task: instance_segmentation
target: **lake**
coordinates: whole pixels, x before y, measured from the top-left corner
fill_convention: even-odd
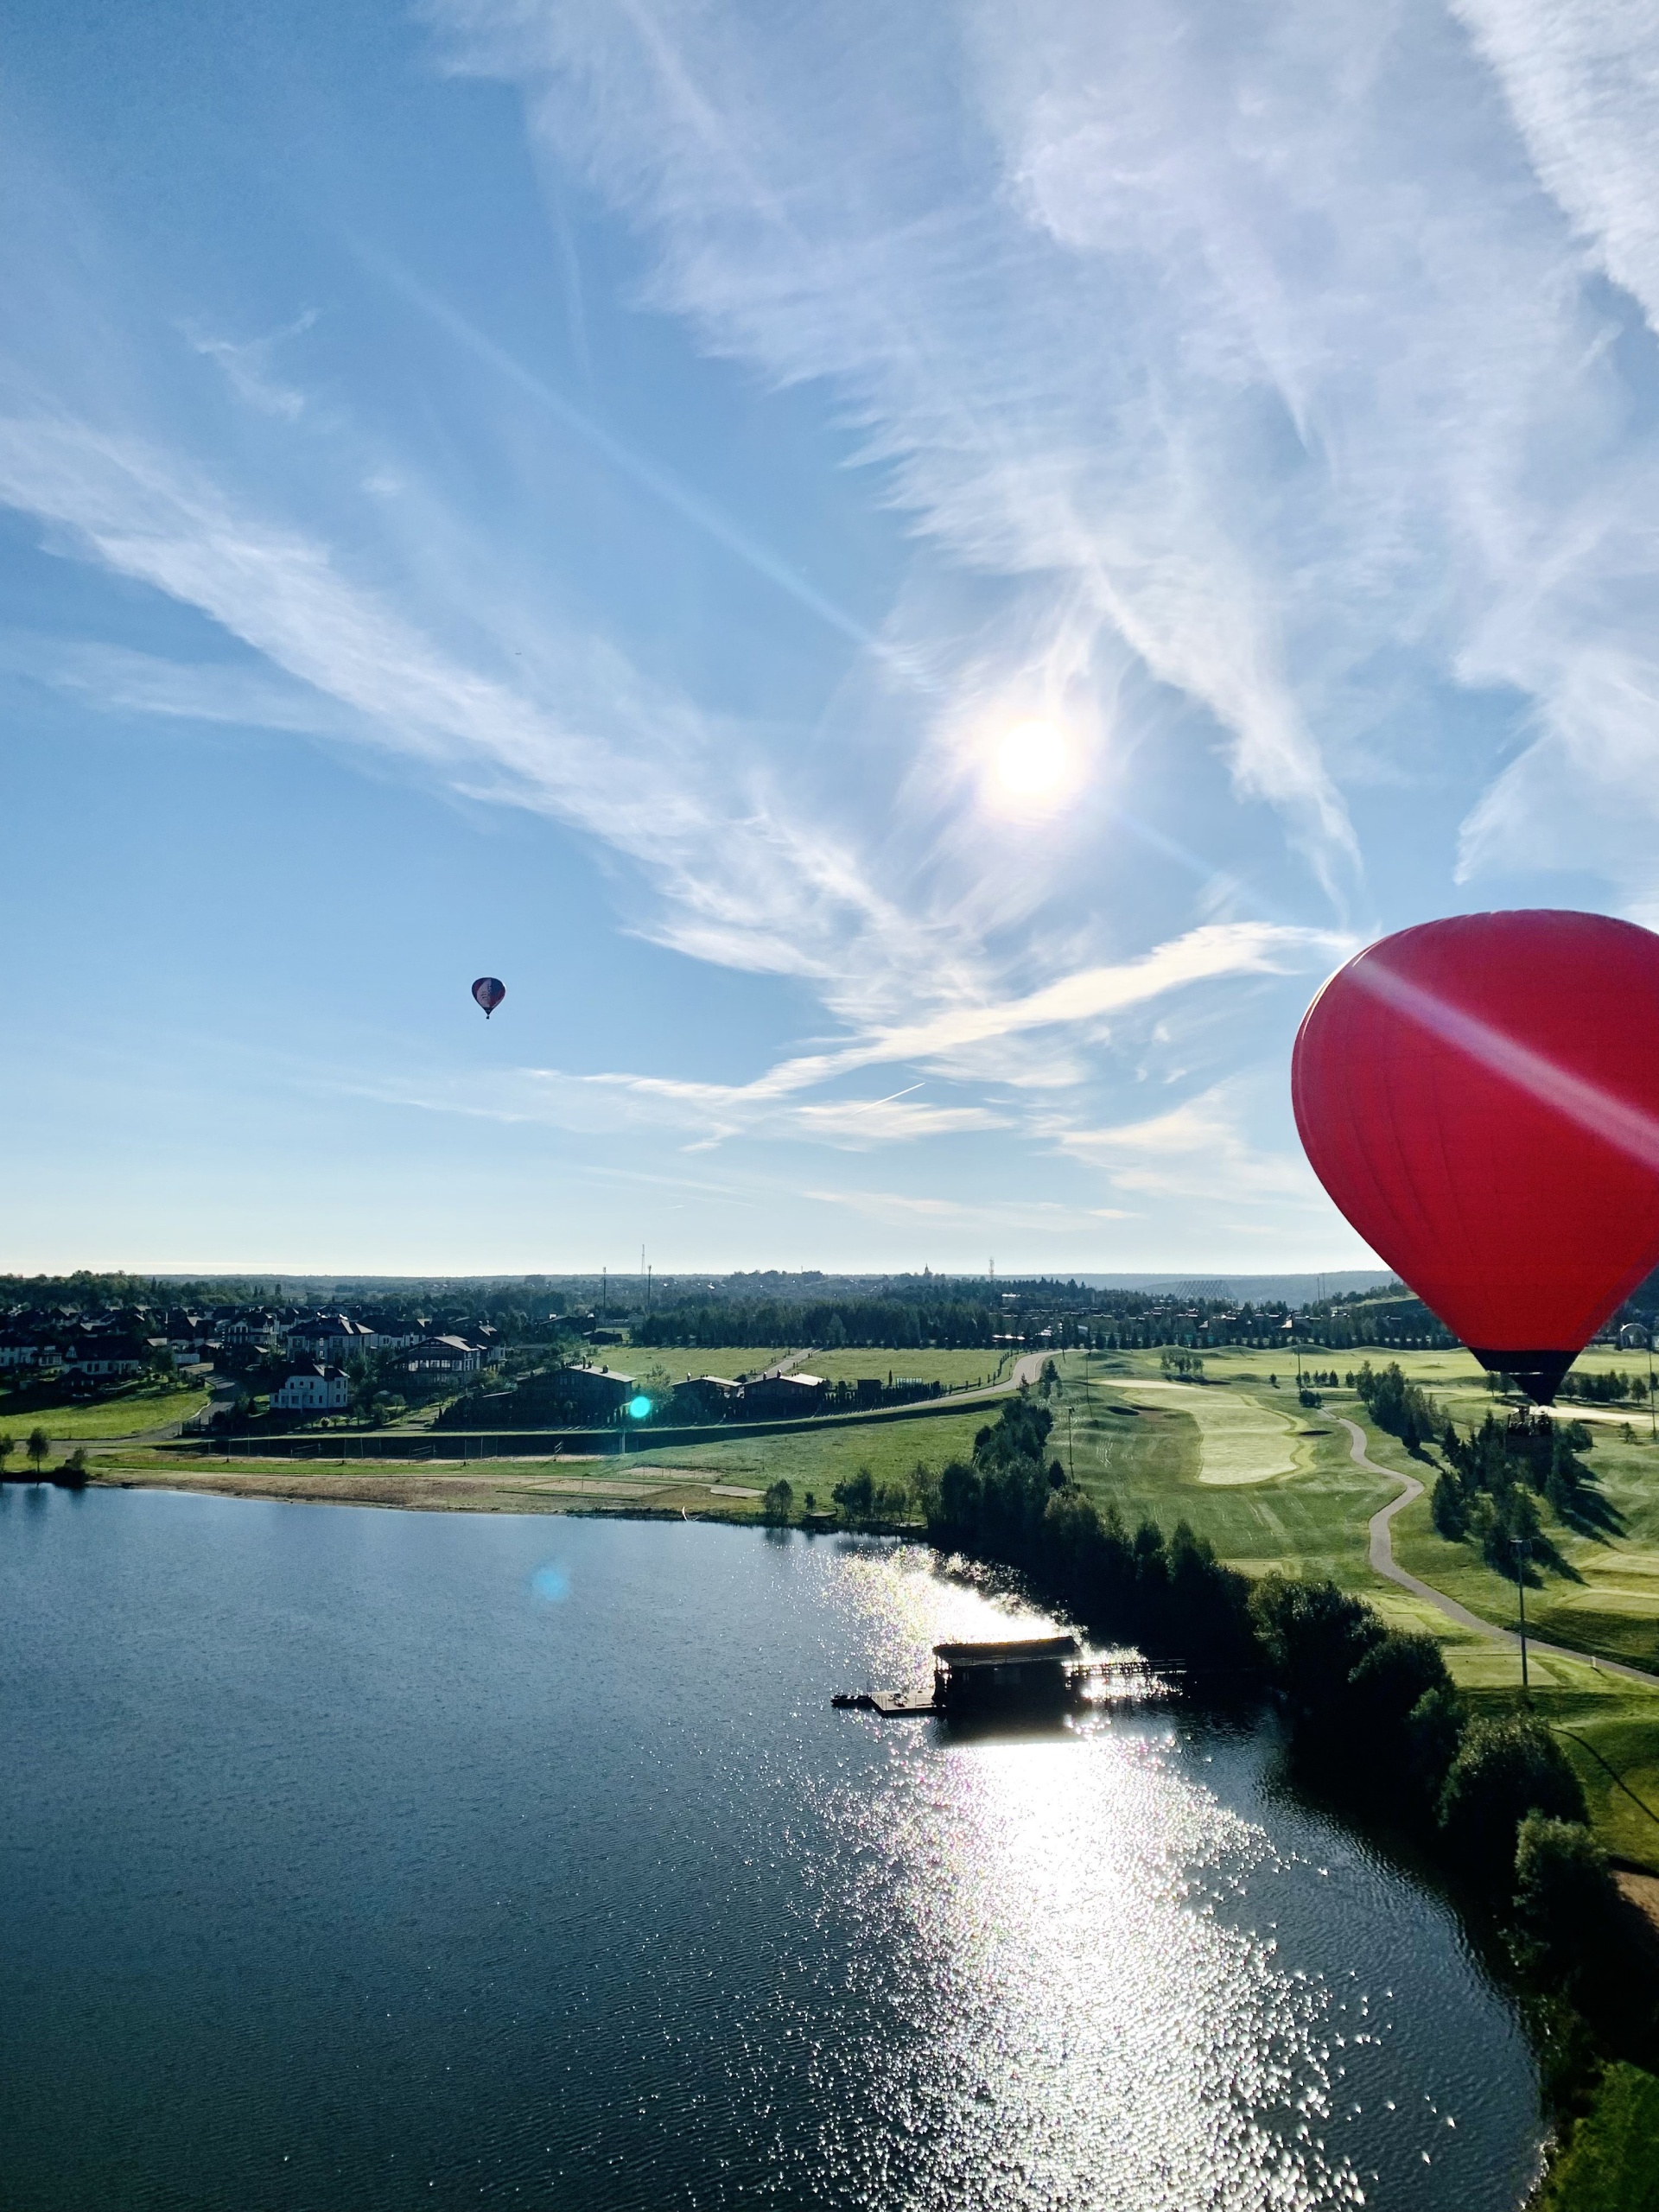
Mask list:
[[[0,1491],[0,1651],[6,1745],[0,1897],[0,2198],[11,2211],[355,2212],[484,2204],[588,2208],[1028,2208],[1173,2212],[1360,2205],[1509,2212],[1535,2173],[1540,2131],[1535,2070],[1518,2027],[1443,1903],[1281,1788],[1269,1726],[1229,1726],[1167,1705],[1109,1707],[1055,1734],[952,1740],[938,1724],[831,1711],[832,1691],[925,1681],[933,1640],[1048,1625],[938,1568],[922,1548],[687,1523],[393,1511],[10,1485]]]

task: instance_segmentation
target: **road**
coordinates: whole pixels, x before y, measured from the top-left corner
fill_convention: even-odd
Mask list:
[[[1489,1622],[1398,1566],[1392,1553],[1391,1524],[1394,1516],[1423,1494],[1425,1484],[1416,1478],[1379,1465],[1367,1456],[1365,1433],[1353,1421],[1338,1415],[1339,1425],[1349,1433],[1351,1459],[1360,1468],[1404,1485],[1398,1495],[1370,1521],[1370,1561],[1373,1571],[1400,1586],[1459,1625],[1519,1650],[1519,1634]],[[1602,1671],[1652,1688],[1659,1688],[1659,1675],[1622,1662],[1554,1644],[1529,1635],[1527,1639],[1530,1651],[1594,1666]]]

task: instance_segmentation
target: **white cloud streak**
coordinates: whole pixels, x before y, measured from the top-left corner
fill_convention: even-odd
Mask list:
[[[1650,837],[1659,803],[1626,706],[1652,696],[1655,453],[1610,351],[1617,328],[1573,232],[1649,308],[1659,290],[1659,32],[1635,0],[1563,11],[1540,0],[1409,0],[1382,11],[1358,0],[1192,0],[1160,10],[968,0],[899,21],[868,0],[812,17],[699,0],[436,0],[462,65],[521,82],[543,143],[624,209],[658,255],[652,299],[690,318],[708,345],[782,382],[829,378],[930,540],[959,564],[1071,594],[1073,634],[1109,633],[1216,719],[1242,796],[1272,804],[1333,886],[1357,858],[1338,774],[1417,777],[1433,763],[1433,725],[1453,684],[1512,690],[1535,703],[1535,749],[1471,817],[1465,873],[1501,869],[1519,821],[1529,862],[1606,865],[1595,823],[1575,835],[1563,783],[1602,780]],[[1379,760],[1376,727],[1408,665],[1427,729]],[[1656,871],[1632,835],[1611,856],[1615,880],[1651,889]]]

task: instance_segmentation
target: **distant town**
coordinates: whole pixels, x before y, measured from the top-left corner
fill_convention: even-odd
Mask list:
[[[1031,1353],[1170,1350],[1187,1355],[1196,1373],[1206,1351],[1243,1346],[1266,1351],[1449,1349],[1453,1340],[1418,1300],[1386,1276],[1312,1297],[1265,1281],[1255,1297],[1228,1296],[1223,1281],[1135,1289],[1072,1280],[947,1277],[928,1272],[908,1277],[834,1277],[813,1272],[688,1279],[539,1277],[471,1282],[164,1281],[117,1274],[0,1280],[0,1414],[22,1418],[36,1407],[156,1395],[173,1409],[194,1393],[184,1421],[194,1430],[252,1434],[315,1428],[512,1428],[791,1421],[879,1410],[994,1384]],[[982,1353],[947,1379],[906,1353]],[[1647,1284],[1618,1319],[1652,1306]],[[868,1351],[852,1374],[845,1354]]]

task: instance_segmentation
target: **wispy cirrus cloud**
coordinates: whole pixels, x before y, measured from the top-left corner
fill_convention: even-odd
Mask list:
[[[960,1009],[906,1027],[873,1031],[832,1051],[786,1058],[746,1083],[725,1084],[614,1071],[582,1075],[559,1069],[516,1069],[508,1074],[446,1084],[423,1080],[378,1087],[375,1095],[425,1109],[595,1131],[623,1126],[680,1130],[700,1150],[738,1136],[772,1141],[808,1141],[849,1151],[988,1129],[1021,1129],[1058,1140],[1059,1148],[1082,1159],[1111,1154],[1140,1135],[1071,1129],[1049,1104],[1034,1110],[1008,1087],[975,1100],[915,1095],[939,1086],[918,1083],[876,1097],[845,1094],[811,1102],[803,1096],[881,1065],[937,1066],[949,1080],[963,1043],[984,1045],[1157,1004],[1178,995],[1255,977],[1322,971],[1350,947],[1329,933],[1267,925],[1207,925],[1128,963],[1083,971],[1021,997]],[[1211,1148],[1219,1125],[1211,1109],[1201,1104],[1163,1118],[1174,1136],[1165,1150]]]
[[[184,337],[195,353],[216,364],[236,395],[259,411],[292,423],[305,409],[304,394],[294,385],[280,382],[271,371],[271,358],[283,342],[305,334],[316,321],[315,311],[308,311],[286,327],[261,338],[235,341],[188,322],[181,326]]]
[[[1655,440],[1612,356],[1619,310],[1596,292],[1584,246],[1645,302],[1656,290],[1653,26],[1630,2],[1567,17],[1534,0],[1275,5],[1194,0],[1165,11],[957,4],[904,25],[870,3],[814,19],[671,0],[613,6],[521,0],[433,0],[461,66],[520,82],[542,144],[626,212],[657,253],[651,301],[688,318],[708,345],[783,383],[829,379],[930,543],[971,571],[1071,594],[1072,634],[1113,639],[1215,719],[1241,795],[1274,805],[1333,885],[1357,857],[1341,781],[1433,773],[1432,730],[1455,685],[1511,691],[1535,703],[1536,745],[1471,817],[1465,871],[1500,869],[1518,820],[1529,864],[1592,865],[1601,824],[1579,836],[1562,804],[1564,779],[1611,779],[1624,817],[1652,828],[1658,804],[1621,703],[1649,696]],[[1655,873],[1632,836],[1599,855],[1634,892]],[[1424,738],[1401,721],[1414,690]]]
[[[1145,1120],[1115,1126],[1056,1128],[1053,1139],[1063,1152],[1104,1168],[1114,1189],[1148,1198],[1204,1199],[1229,1208],[1306,1206],[1323,1210],[1324,1198],[1300,1154],[1267,1152],[1249,1141],[1242,1127],[1243,1103],[1233,1085],[1223,1084]]]

